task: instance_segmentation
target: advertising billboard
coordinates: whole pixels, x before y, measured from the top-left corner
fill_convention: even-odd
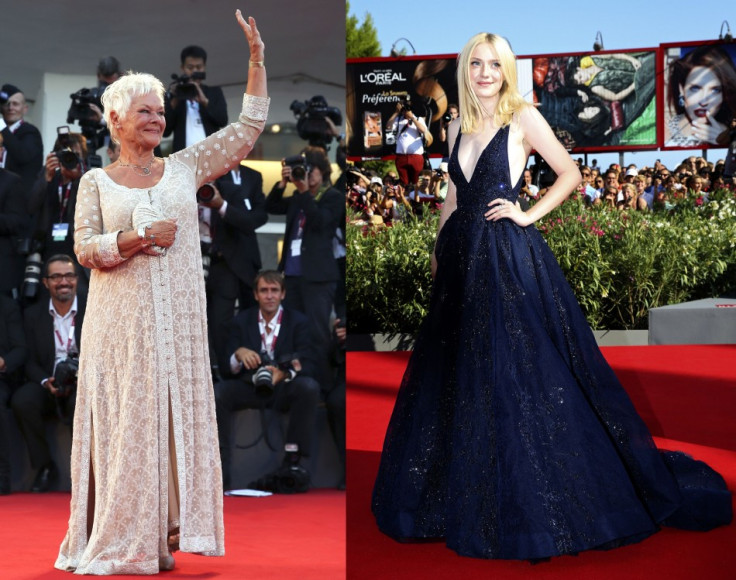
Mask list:
[[[571,152],[642,149],[653,149],[657,147],[657,88],[656,79],[657,49],[641,49],[634,51],[575,53],[523,57],[519,57],[520,61],[530,59],[534,102],[565,147]]]
[[[431,156],[446,156],[446,143],[443,138],[442,126],[446,122],[449,106],[457,102],[457,92],[455,74],[456,55],[433,56],[371,59],[348,59],[347,64],[346,118],[348,126],[348,156],[353,159],[381,158],[393,155],[396,135],[389,122],[399,107],[408,105],[416,115],[424,119],[432,136],[432,144],[427,148]]]
[[[663,149],[727,147],[727,129],[733,122],[736,110],[736,45],[729,43],[709,42],[662,44],[663,62],[662,86],[663,106],[661,140]],[[720,135],[726,142],[718,143]]]

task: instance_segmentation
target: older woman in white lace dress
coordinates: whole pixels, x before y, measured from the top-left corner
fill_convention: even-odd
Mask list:
[[[81,265],[93,269],[82,341],[72,456],[72,494],[69,527],[55,567],[83,574],[151,574],[175,566],[171,552],[177,550],[215,556],[224,554],[221,471],[207,341],[205,295],[199,243],[196,188],[231,170],[248,154],[264,127],[268,108],[263,43],[253,18],[245,20],[237,10],[236,17],[248,40],[250,55],[247,87],[239,120],[193,146],[161,159],[153,155],[165,129],[162,83],[150,75],[130,73],[111,85],[102,98],[112,138],[121,144],[120,160],[103,169],[92,170],[82,178],[76,207],[75,251]]]

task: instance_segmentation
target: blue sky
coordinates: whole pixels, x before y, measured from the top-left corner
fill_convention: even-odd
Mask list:
[[[722,21],[727,20],[736,36],[736,3],[722,0],[696,0],[692,2],[677,2],[658,0],[621,0],[613,2],[526,0],[495,2],[487,0],[457,0],[453,2],[430,0],[408,3],[384,0],[350,0],[350,12],[362,21],[367,11],[372,15],[384,56],[388,55],[393,44],[400,38],[407,38],[418,54],[456,54],[473,34],[484,31],[500,34],[507,37],[517,55],[586,51],[592,50],[597,31],[601,32],[606,50],[655,47],[662,43],[670,43],[718,39]],[[658,158],[672,168],[691,152],[686,151],[625,153],[625,163],[635,163],[639,166],[650,165]],[[600,166],[618,161],[618,154],[590,154],[588,159],[597,158]],[[726,150],[708,150],[708,160],[713,161],[725,157]],[[411,55],[411,47],[404,41],[399,41],[397,48],[406,47]],[[693,150],[691,154],[700,155],[700,150]]]

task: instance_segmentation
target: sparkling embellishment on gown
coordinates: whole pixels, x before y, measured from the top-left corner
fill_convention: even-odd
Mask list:
[[[598,548],[609,548],[641,540],[665,524],[694,529],[708,529],[731,521],[731,497],[721,477],[706,465],[677,452],[658,452],[648,431],[600,350],[572,291],[544,239],[533,226],[522,228],[505,218],[494,223],[483,218],[487,203],[498,197],[516,202],[522,180],[512,185],[507,152],[509,128],[499,130],[482,153],[469,179],[458,164],[459,134],[450,158],[449,172],[457,188],[457,208],[446,221],[436,243],[438,268],[429,310],[409,361],[386,436],[371,507],[381,531],[401,541],[444,538],[447,545],[462,555],[484,558],[534,559]]]

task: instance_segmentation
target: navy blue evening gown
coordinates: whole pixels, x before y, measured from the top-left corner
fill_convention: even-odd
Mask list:
[[[498,131],[482,154],[470,179],[463,175],[457,159],[459,134],[450,158],[449,172],[457,188],[457,207],[441,230],[436,246],[438,269],[428,314],[407,367],[385,439],[372,507],[380,530],[399,541],[443,538],[448,546],[462,555],[482,558],[535,559],[596,548],[610,548],[640,540],[657,531],[660,524],[703,530],[731,522],[731,497],[722,478],[706,465],[681,453],[657,451],[650,434],[600,350],[573,293],[548,246],[534,226],[523,228],[508,220],[486,221],[483,214],[489,201],[499,197],[515,202],[521,183],[511,184],[507,150],[508,126]]]

